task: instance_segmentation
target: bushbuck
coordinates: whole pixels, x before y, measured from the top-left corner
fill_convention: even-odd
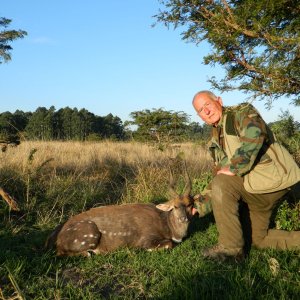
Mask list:
[[[170,174],[170,200],[165,203],[156,205],[136,203],[117,205],[110,205],[94,208],[71,217],[67,222],[58,226],[48,238],[46,244],[47,248],[52,247],[56,248],[56,254],[60,256],[73,256],[77,255],[90,256],[92,253],[99,254],[113,251],[121,247],[141,248],[151,250],[162,248],[168,249],[172,248],[184,238],[187,234],[188,227],[192,214],[194,201],[190,194],[191,190],[191,181],[186,170],[185,177],[186,185],[182,194],[178,195],[175,190],[173,176]]]

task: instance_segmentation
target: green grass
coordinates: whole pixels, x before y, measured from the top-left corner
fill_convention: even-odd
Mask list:
[[[47,165],[40,163],[34,166],[35,160],[28,160],[26,168],[18,168],[8,165],[0,168],[0,186],[5,188],[18,202],[21,212],[10,212],[5,202],[0,199],[0,299],[165,299],[299,299],[300,291],[300,259],[299,252],[252,249],[246,261],[240,264],[226,263],[218,263],[203,259],[201,252],[206,247],[214,245],[217,241],[217,230],[211,215],[200,219],[196,218],[192,220],[188,237],[180,244],[172,250],[147,251],[134,249],[121,249],[113,253],[89,258],[77,257],[56,257],[53,252],[44,250],[43,246],[47,236],[55,226],[69,216],[98,205],[126,202],[158,202],[166,199],[168,165],[164,159],[154,164],[142,159],[135,163],[128,163],[128,155],[134,151],[129,151],[122,155],[122,161],[108,159],[102,162],[88,164],[84,167],[77,168],[78,161],[74,160],[74,165],[61,166],[61,163]],[[204,161],[196,165],[193,161],[189,161],[193,182],[193,193],[199,193],[209,181],[210,176],[209,167]],[[279,265],[274,272],[271,265],[275,258]],[[286,220],[282,212],[279,218]],[[16,165],[22,166],[22,159]],[[182,189],[182,181],[177,188]]]
[[[243,264],[226,263],[222,264],[202,259],[201,252],[203,248],[214,244],[217,239],[217,232],[211,216],[203,219],[197,219],[192,222],[189,237],[174,249],[150,252],[142,250],[122,249],[113,253],[101,256],[94,256],[90,258],[75,257],[67,258],[57,257],[51,252],[45,252],[42,246],[48,232],[35,229],[24,228],[16,234],[8,230],[1,230],[0,237],[0,285],[4,300],[19,295],[20,299],[298,299],[300,291],[300,274],[299,253],[268,250],[260,251],[252,249],[249,256]],[[277,274],[273,274],[270,267],[270,258],[274,258],[278,261],[280,268]]]

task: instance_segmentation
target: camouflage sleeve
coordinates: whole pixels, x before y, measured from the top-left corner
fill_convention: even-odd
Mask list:
[[[210,185],[201,193],[194,197],[195,201],[194,202],[194,206],[197,210],[199,214],[199,217],[203,217],[212,212],[212,205],[211,198],[210,194],[211,190],[209,187]]]
[[[236,112],[235,121],[237,131],[238,130],[241,146],[235,152],[230,161],[229,166],[230,171],[234,173],[239,176],[243,176],[250,171],[257,156],[267,136],[267,131],[265,123],[259,114],[256,110],[251,104],[247,104],[246,108],[244,108]]]
[[[218,146],[216,142],[212,141],[214,142],[210,142],[210,144],[208,148],[210,155],[212,158],[215,164],[218,165],[223,166],[228,165],[228,158],[224,151]]]

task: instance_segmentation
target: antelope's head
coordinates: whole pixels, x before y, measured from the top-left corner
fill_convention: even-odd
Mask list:
[[[170,179],[169,190],[170,200],[164,203],[157,205],[157,209],[158,208],[164,211],[170,211],[171,213],[170,219],[174,228],[177,233],[173,240],[179,243],[183,237],[186,236],[189,223],[193,215],[193,208],[194,200],[192,196],[190,195],[192,187],[192,184],[185,165],[185,186],[184,190],[182,194],[178,194],[175,189],[175,184],[172,172],[170,169]]]

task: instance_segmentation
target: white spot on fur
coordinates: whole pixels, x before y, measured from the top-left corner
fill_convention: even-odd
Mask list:
[[[182,241],[182,239],[177,239],[173,237],[172,240],[177,243],[183,242]]]
[[[88,221],[89,225],[90,224],[94,223],[92,221]]]
[[[77,243],[78,241],[78,239],[76,239],[72,242]]]
[[[122,236],[122,232],[118,232],[119,237],[121,234]]]
[[[77,231],[77,228],[75,227],[74,226],[73,231]]]
[[[90,234],[89,237],[93,238],[95,236],[92,234]]]
[[[85,245],[87,243],[84,241],[80,243],[82,244],[80,245]]]
[[[90,246],[88,247],[93,247],[97,245],[93,243],[92,243],[88,245]]]
[[[118,235],[116,234],[118,233],[113,233],[114,236]]]
[[[89,235],[85,234],[84,237],[87,237]]]
[[[68,229],[65,230],[67,231],[72,230],[70,229],[72,228],[68,228]]]
[[[102,234],[106,234],[107,233],[105,229],[104,231],[103,229]],[[98,237],[98,236],[97,235],[97,237]]]

